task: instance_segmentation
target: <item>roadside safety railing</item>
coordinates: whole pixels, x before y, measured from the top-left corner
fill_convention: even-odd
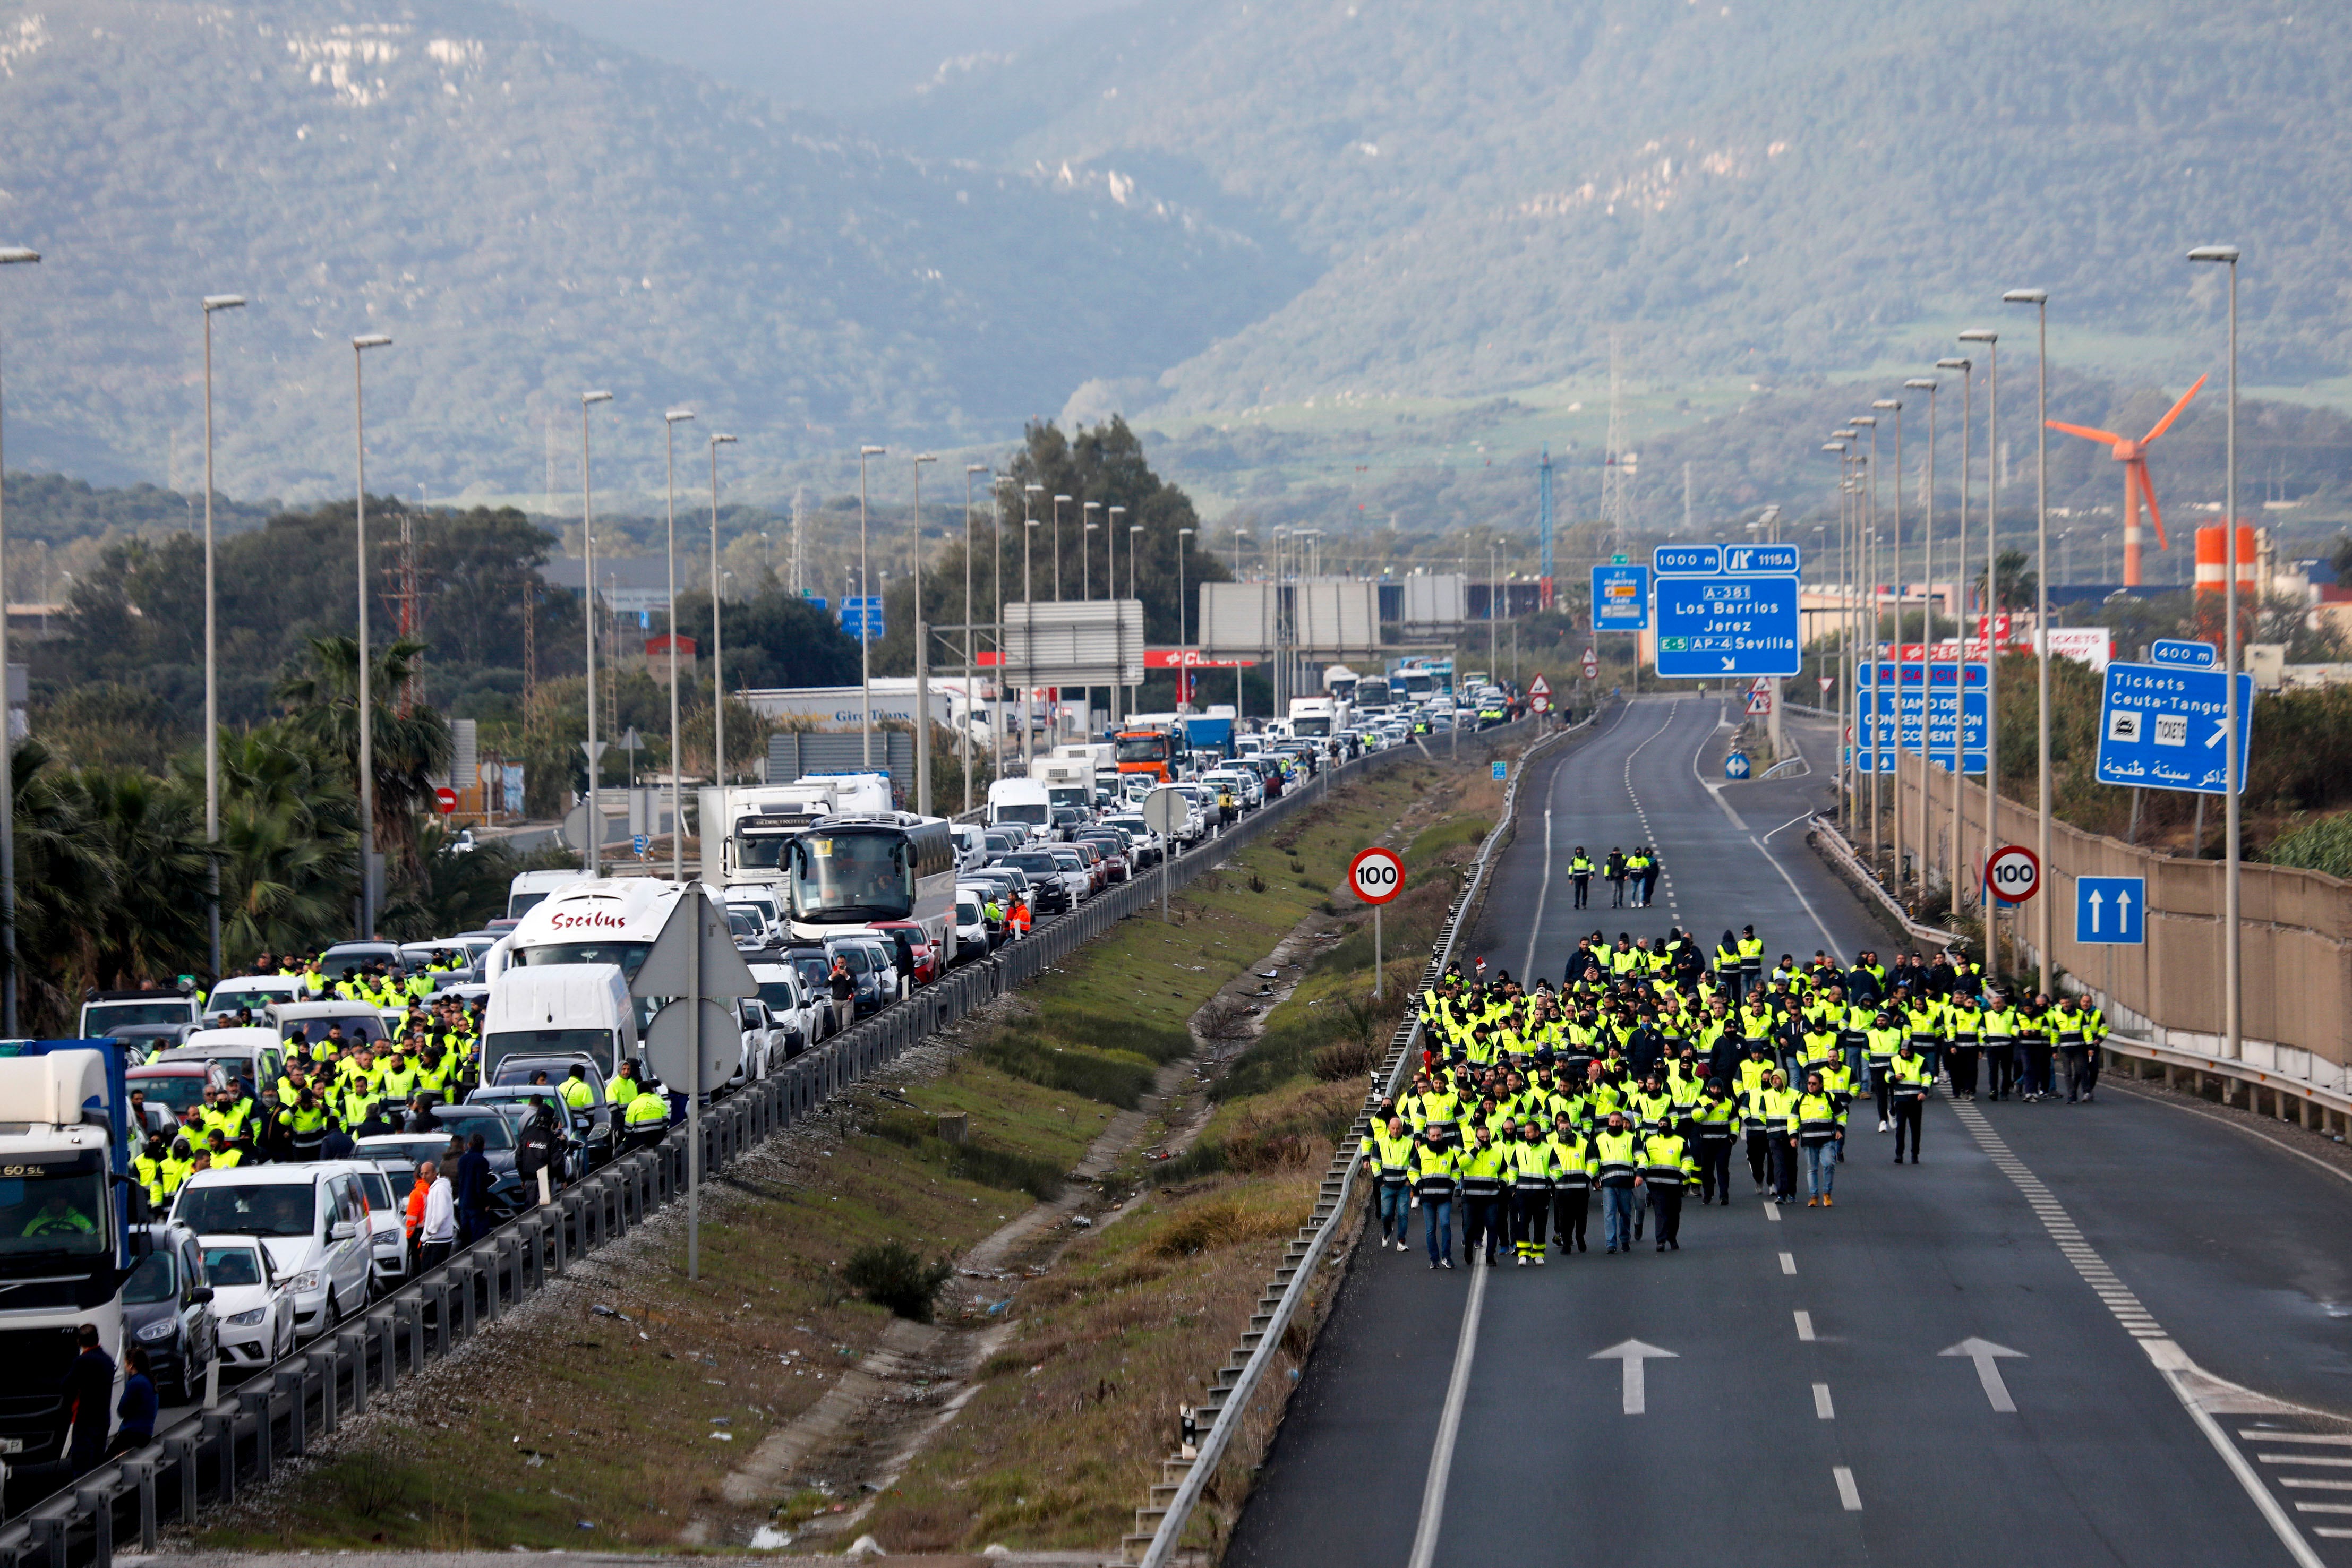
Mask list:
[[[210,1409],[198,1409],[158,1434],[152,1444],[99,1466],[0,1525],[0,1568],[111,1568],[119,1540],[153,1553],[165,1521],[194,1526],[204,1508],[234,1501],[241,1489],[268,1482],[275,1469],[414,1375],[471,1342],[481,1332],[686,1193],[688,1129],[679,1125],[658,1145],[623,1155],[321,1333],[300,1349],[247,1377]],[[1333,784],[1371,776],[1412,754],[1394,747],[1325,770],[1198,845],[1034,928],[1030,936],[957,969],[709,1106],[699,1119],[702,1170],[712,1175],[929,1037],[1038,975],[1160,899],[1162,881],[1181,888],[1258,838],[1327,798]]]
[[[1393,1036],[1375,1086],[1321,1180],[1317,1203],[1259,1297],[1246,1330],[1213,1377],[1208,1396],[1188,1413],[1191,1424],[1209,1416],[1211,1424],[1190,1455],[1181,1450],[1162,1462],[1160,1480],[1150,1488],[1149,1502],[1136,1511],[1136,1531],[1121,1539],[1125,1561],[1150,1568],[1169,1568],[1201,1497],[1223,1459],[1334,1240],[1348,1220],[1361,1164],[1359,1145],[1382,1097],[1396,1093],[1417,1058],[1424,1020],[1412,1010]],[[1443,976],[1465,922],[1475,917],[1496,851],[1510,838],[1519,785],[1536,754],[1569,737],[1589,732],[1604,707],[1578,723],[1540,735],[1541,719],[1526,719],[1461,737],[1488,751],[1536,735],[1512,768],[1499,817],[1472,863],[1470,878],[1450,907],[1433,945],[1418,989],[1426,991]]]

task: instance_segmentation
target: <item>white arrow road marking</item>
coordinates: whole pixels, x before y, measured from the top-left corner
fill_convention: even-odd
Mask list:
[[[1620,1359],[1622,1364],[1622,1389],[1623,1414],[1630,1416],[1646,1413],[1644,1363],[1649,1358],[1678,1358],[1677,1354],[1633,1339],[1592,1354],[1589,1359]]]
[[[1972,1337],[1937,1353],[1939,1356],[1969,1358],[1973,1361],[1984,1392],[1995,1413],[2015,1413],[2017,1408],[1998,1369],[1997,1358],[2025,1358],[2023,1354],[1979,1338]]]
[[[2092,929],[2095,935],[2101,933],[2101,910],[2104,900],[2102,894],[2095,890],[2088,894],[2087,901],[2090,906]]]

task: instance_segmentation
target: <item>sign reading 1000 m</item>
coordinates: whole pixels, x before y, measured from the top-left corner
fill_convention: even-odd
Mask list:
[[[1801,664],[1800,587],[1801,554],[1795,544],[1719,544],[1657,547],[1652,566],[1656,579],[1656,674],[1664,678],[1788,677],[1800,674]]]

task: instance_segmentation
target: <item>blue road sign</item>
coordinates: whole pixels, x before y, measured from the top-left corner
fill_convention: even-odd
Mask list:
[[[1750,761],[1744,753],[1735,750],[1727,754],[1725,764],[1725,775],[1727,779],[1739,780],[1747,779],[1750,772]]]
[[[2080,945],[2139,945],[2145,941],[2146,879],[2139,877],[2083,877],[2076,879],[2075,940]]]
[[[1595,566],[1592,570],[1593,626],[1597,632],[1641,632],[1650,628],[1649,568],[1620,563]]]
[[[2191,669],[2121,662],[2109,664],[2105,674],[2095,773],[2100,783],[2215,794],[2226,793],[2226,674],[2219,669]],[[2237,775],[2243,789],[2254,697],[2252,675],[2237,674]]]
[[[821,613],[829,608],[829,601],[825,596],[803,593],[803,601]]]
[[[2218,666],[2219,652],[2210,643],[2179,639],[2158,639],[2150,645],[2149,663],[2170,667],[2210,669]]]
[[[1507,777],[1507,762],[1497,760],[1491,763],[1491,778],[1496,781],[1505,781]]]
[[[880,596],[846,596],[842,601],[839,614],[842,630],[845,635],[870,640],[879,640],[887,636],[883,601]]]
[[[648,835],[640,834],[632,836],[632,852],[641,856],[646,852],[650,841]]]
[[[1695,545],[1691,546],[1662,546],[1654,549],[1653,566],[1659,576],[1719,575],[1722,571],[1722,547],[1718,545]]]
[[[1790,677],[1801,673],[1799,580],[1791,575],[1661,577],[1656,591],[1657,674],[1663,678]]]
[[[1948,772],[1957,712],[1962,717],[1963,771],[1975,775],[1985,772],[1990,726],[1985,665],[1882,662],[1874,667],[1880,684],[1874,699],[1871,685],[1872,666],[1864,665],[1857,674],[1855,713],[1863,756],[1860,771],[1874,771],[1870,749],[1874,721],[1877,738],[1876,771],[1895,773],[1896,747],[1915,755],[1921,749],[1923,714],[1929,760]]]

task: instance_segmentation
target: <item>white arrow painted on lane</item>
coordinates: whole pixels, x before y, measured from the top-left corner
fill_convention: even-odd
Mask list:
[[[1998,1413],[2015,1413],[2017,1408],[1998,1369],[1997,1358],[2028,1358],[2023,1354],[1979,1338],[1971,1337],[1937,1353],[1942,1357],[1965,1357],[1973,1361],[1983,1390],[1993,1410]]]
[[[1677,1354],[1633,1339],[1593,1354],[1589,1359],[1620,1359],[1622,1364],[1622,1412],[1628,1416],[1644,1414],[1646,1406],[1644,1364],[1650,1358],[1678,1358]]]

